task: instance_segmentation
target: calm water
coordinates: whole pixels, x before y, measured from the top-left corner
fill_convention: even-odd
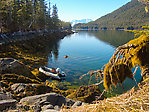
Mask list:
[[[71,83],[72,85],[76,86],[80,85],[85,84],[87,85],[89,80],[89,76],[85,76],[82,80],[79,80],[79,77],[84,74],[91,70],[96,70],[101,68],[104,64],[108,63],[109,60],[117,47],[126,43],[130,40],[134,38],[134,36],[132,33],[121,31],[78,31],[80,32],[65,37],[64,39],[60,40],[54,45],[52,46],[52,50],[49,54],[48,65],[50,67],[58,67],[62,68],[67,75],[66,80],[67,81]],[[125,89],[127,90],[133,87],[136,83],[130,79],[127,79],[123,84]],[[121,86],[117,88],[119,89],[114,89],[115,92],[120,93],[122,92]],[[141,78],[139,74],[139,71],[135,76],[138,82]],[[96,82],[95,78],[92,78],[91,83],[95,83]],[[69,58],[64,58],[65,54],[69,56]],[[100,88],[103,89],[103,87],[101,84]]]

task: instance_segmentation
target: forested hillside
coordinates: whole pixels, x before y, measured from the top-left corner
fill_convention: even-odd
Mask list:
[[[149,23],[149,13],[146,13],[144,8],[145,6],[145,5],[139,2],[137,1],[139,0],[132,0],[132,1],[123,6],[115,11],[100,18],[92,22],[86,23],[88,24],[78,24],[74,26],[74,28],[81,29],[92,29],[90,30],[97,29],[125,29],[123,28],[127,29],[140,28],[140,26],[144,25],[148,23]]]

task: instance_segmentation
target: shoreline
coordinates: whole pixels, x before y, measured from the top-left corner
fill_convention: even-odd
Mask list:
[[[13,90],[14,94],[12,94],[10,93],[14,97],[13,95],[16,95],[15,98],[16,99],[21,102],[21,103],[22,99],[25,99],[25,98],[30,98],[32,102],[34,100],[33,97],[36,97],[35,100],[38,99],[39,96],[37,96],[37,94],[41,95],[43,97],[43,95],[45,95],[44,97],[46,97],[47,96],[47,92],[55,92],[54,95],[56,95],[57,96],[57,94],[55,94],[55,93],[57,93],[60,94],[68,98],[73,99],[73,100],[70,100],[70,101],[77,100],[79,99],[79,100],[84,100],[82,102],[78,102],[82,104],[80,105],[81,107],[77,107],[77,108],[82,108],[83,106],[81,106],[82,105],[84,104],[82,102],[84,102],[84,101],[89,101],[89,99],[93,99],[94,96],[96,96],[94,93],[94,92],[96,93],[97,92],[97,90],[99,90],[98,92],[99,94],[97,96],[100,96],[101,93],[100,93],[100,90],[97,88],[96,87],[93,87],[93,88],[88,88],[88,86],[82,86],[78,89],[77,90],[67,90],[67,91],[64,91],[57,88],[56,86],[54,87],[52,86],[53,83],[52,82],[45,82],[45,83],[43,83],[44,81],[43,81],[44,79],[46,79],[47,77],[45,77],[39,73],[39,71],[37,70],[38,66],[41,66],[41,61],[42,63],[45,62],[46,59],[46,57],[44,57],[44,55],[41,55],[41,57],[38,55],[38,53],[35,55],[31,53],[36,52],[36,50],[41,50],[42,51],[42,49],[40,49],[40,48],[44,48],[47,45],[45,43],[47,43],[51,41],[51,43],[53,43],[52,38],[53,40],[57,39],[58,40],[62,39],[66,34],[70,34],[68,32],[66,32],[62,34],[62,32],[58,34],[57,33],[54,34],[53,32],[53,36],[51,35],[50,37],[48,35],[45,34],[40,37],[40,35],[38,35],[36,38],[31,38],[31,41],[29,40],[23,40],[20,42],[18,41],[15,43],[14,44],[17,44],[15,46],[11,46],[11,44],[8,43],[7,45],[5,43],[4,46],[8,46],[9,45],[11,46],[10,48],[12,49],[8,49],[8,54],[5,54],[7,57],[11,57],[12,56],[13,58],[18,60],[19,59],[20,62],[23,63],[26,66],[27,66],[31,73],[36,77],[37,76],[37,78],[31,78],[32,75],[29,76],[29,78],[26,75],[21,75],[21,76],[18,75],[15,75],[15,74],[8,74],[9,73],[2,75],[2,80],[1,80],[2,83],[5,83],[7,86],[6,81],[7,81],[7,78],[10,81],[11,80],[12,82],[9,82],[8,85],[12,88],[12,87],[19,86],[19,87],[22,87],[22,84],[26,88],[18,92],[17,89],[16,90]],[[24,81],[24,82],[13,82],[13,79],[10,79],[15,76],[15,77],[18,77],[17,81],[18,81],[18,80],[20,77],[24,78],[22,81]],[[106,103],[104,102],[105,100],[108,101],[109,99],[117,99],[118,97],[116,97],[114,98],[113,96],[112,98],[104,98],[104,100],[101,100],[101,102],[102,102],[106,104]],[[9,51],[11,51],[11,50],[17,50],[13,52],[16,52],[16,54],[9,54]],[[40,81],[38,80],[39,78],[38,76],[41,75],[41,77],[40,78],[43,78],[41,79],[41,82],[38,83],[37,81]],[[28,46],[28,47],[31,47],[31,49],[29,49],[26,51],[26,48],[28,44],[32,46]],[[82,94],[84,94],[84,93],[88,93],[86,96],[81,96]],[[89,106],[92,106],[87,104],[87,103],[86,108],[88,108]],[[41,106],[39,109],[41,109],[41,107],[44,108],[42,104],[41,105],[39,104]],[[15,55],[19,56],[15,58],[13,57]],[[48,96],[50,96],[53,95],[53,94],[50,93]],[[94,90],[94,92],[90,94],[91,91]],[[60,106],[59,105],[58,112],[60,110]],[[27,105],[30,108],[32,107],[30,105]],[[32,81],[30,83],[29,82],[27,82],[27,79],[28,81]],[[26,105],[25,106],[23,105],[22,107],[25,108]],[[19,108],[18,102],[17,105],[18,107],[17,108]],[[11,48],[11,47],[16,47],[16,48]],[[23,50],[22,48],[25,48],[25,50]],[[28,92],[26,89],[28,87]],[[69,110],[64,110],[64,111],[69,111]],[[78,96],[78,93],[81,97]],[[57,107],[54,107],[54,110]],[[1,52],[0,52],[0,56],[1,56]],[[4,80],[4,82],[2,82],[2,80]],[[118,96],[120,96],[124,95],[124,94]],[[84,90],[83,93],[82,90]],[[129,96],[129,94],[126,93]],[[88,94],[91,96],[88,96]],[[27,97],[27,96],[30,96],[30,97]],[[73,98],[76,98],[76,99],[73,99]],[[35,103],[38,103],[35,101]],[[46,104],[44,104],[44,107]],[[56,106],[53,104],[53,106]],[[72,110],[72,111],[75,111],[75,110]],[[33,41],[32,43],[31,41]],[[39,45],[38,47],[37,45]],[[9,78],[10,76],[11,78]],[[17,85],[16,83],[18,83]],[[31,88],[29,88],[30,86]],[[32,88],[32,90],[30,90]],[[24,102],[22,104],[24,104]],[[99,107],[101,106],[99,105]],[[23,92],[20,92],[23,91]],[[86,98],[89,98],[89,99]],[[9,92],[7,91],[9,93]],[[121,99],[121,97],[120,98]],[[53,109],[53,107],[52,108]]]
[[[11,95],[10,100],[3,98],[0,102],[3,106],[3,109],[0,105],[0,110],[6,110],[10,107],[14,108],[14,110],[23,110],[27,111],[32,110],[37,111],[33,109],[31,109],[33,105],[26,104],[26,105],[21,101],[27,98],[29,98],[34,102],[38,104],[39,102],[39,109],[48,110],[44,107],[48,104],[40,104],[44,102],[35,101],[40,97],[44,97],[43,98],[47,96],[50,97],[54,94],[54,96],[61,96],[62,99],[64,99],[64,104],[68,104],[68,107],[71,106],[77,107],[85,104],[87,104],[83,102],[92,102],[93,99],[94,101],[97,95],[98,97],[101,93],[98,87],[96,86],[92,86],[90,87],[86,86],[82,86],[79,88],[84,88],[84,93],[85,91],[86,95],[81,97],[77,96],[77,93],[80,93],[80,95],[84,95],[83,92],[79,89],[73,90],[75,89],[63,90],[59,89],[55,83],[55,82],[46,81],[47,77],[41,73],[39,72],[37,68],[42,65],[46,61],[47,57],[44,57],[44,55],[39,56],[39,53],[35,54],[31,54],[37,50],[42,51],[41,48],[44,48],[50,41],[53,43],[55,39],[56,41],[64,38],[66,35],[71,34],[70,32],[66,32],[62,34],[54,34],[49,37],[48,35],[40,36],[35,37],[37,38],[32,38],[30,42],[30,40],[23,40],[19,43],[18,41],[13,44],[4,44],[3,47],[0,47],[0,61],[1,67],[5,68],[5,62],[6,62],[8,66],[7,70],[3,71],[0,71],[1,72],[0,77],[0,91],[1,95],[8,97],[10,97],[7,95]],[[58,111],[60,110],[63,103],[63,101],[61,105],[60,103],[62,101],[59,101],[55,104],[52,104],[49,100],[46,102],[51,103],[52,107],[53,105],[52,110],[56,110]],[[62,85],[63,85],[68,82],[62,82],[64,83],[56,82]],[[54,97],[52,101],[56,100],[56,98],[59,100],[60,98]],[[27,47],[31,47],[30,49],[26,51]],[[57,109],[57,104],[60,104],[58,107]],[[20,102],[21,104],[22,102],[21,107],[20,106]],[[21,48],[25,48],[25,50],[23,49]],[[25,100],[25,102],[29,102],[27,101]]]
[[[75,33],[71,30],[52,30],[50,31],[36,31],[22,32],[15,32],[11,34],[0,34],[0,45],[7,44],[8,43],[20,41],[25,40],[29,40],[38,36],[49,36],[55,34],[60,34],[63,36],[61,37]]]

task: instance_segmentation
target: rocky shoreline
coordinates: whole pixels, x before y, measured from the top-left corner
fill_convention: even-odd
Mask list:
[[[29,40],[38,36],[45,36],[52,35],[56,33],[58,33],[56,34],[60,33],[62,37],[63,37],[70,34],[75,33],[73,31],[69,31],[65,30],[64,31],[58,30],[54,30],[50,31],[36,31],[22,32],[15,32],[11,34],[0,34],[0,45],[7,44],[8,43],[21,41],[25,40]]]
[[[39,111],[48,112],[56,112],[61,110],[61,108],[67,108],[65,109],[73,108],[90,103],[96,100],[96,98],[100,96],[102,94],[97,86],[82,86],[78,89],[74,90],[73,89],[69,90],[61,90],[57,87],[53,86],[53,82],[47,81],[48,77],[38,71],[39,66],[43,65],[47,58],[43,55],[42,51],[44,51],[41,49],[47,49],[46,44],[50,42],[54,43],[56,39],[57,41],[67,35],[71,33],[69,32],[61,33],[63,32],[57,34],[57,33],[51,35],[51,36],[44,34],[41,38],[41,36],[27,40],[23,40],[15,43],[13,42],[5,44],[0,47],[0,90],[0,111],[7,111],[12,110],[16,112],[28,111],[41,112]],[[105,98],[103,95],[101,99]]]
[[[82,105],[86,105],[87,104],[80,101],[75,101],[67,98],[63,96],[56,93],[49,93],[38,95],[30,96],[23,98],[19,101],[18,101],[15,99],[13,99],[13,95],[9,93],[10,94],[6,93],[3,93],[5,92],[1,90],[0,93],[0,111],[7,111],[11,110],[12,112],[12,110],[16,112],[29,111],[29,110],[35,112],[52,112],[50,111],[55,112],[61,111],[60,110],[62,107],[62,105],[64,109],[65,108],[70,109],[70,107],[73,108],[75,108]],[[17,84],[20,85],[22,84]]]
[[[64,91],[57,88],[52,87],[48,86],[52,84],[53,83],[48,84],[45,82],[40,82],[30,71],[24,64],[12,58],[0,58],[0,67],[1,65],[0,74],[0,80],[1,78],[0,85],[0,111],[9,110],[14,110],[18,112],[31,110],[35,112],[41,112],[39,111],[48,112],[55,112],[60,111],[61,108],[67,108],[65,109],[75,108],[79,106],[81,106],[96,100],[96,96],[100,96],[101,92],[97,86],[87,87],[89,86],[81,86],[78,90],[74,91],[74,90],[69,91],[71,90]],[[101,99],[105,98],[103,95]]]

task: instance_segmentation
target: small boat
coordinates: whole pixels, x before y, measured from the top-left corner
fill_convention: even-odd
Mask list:
[[[62,77],[66,77],[66,74],[59,68],[58,67],[55,71],[55,68],[41,67],[40,66],[39,71],[43,73],[47,76],[51,77],[55,79],[62,80]]]

